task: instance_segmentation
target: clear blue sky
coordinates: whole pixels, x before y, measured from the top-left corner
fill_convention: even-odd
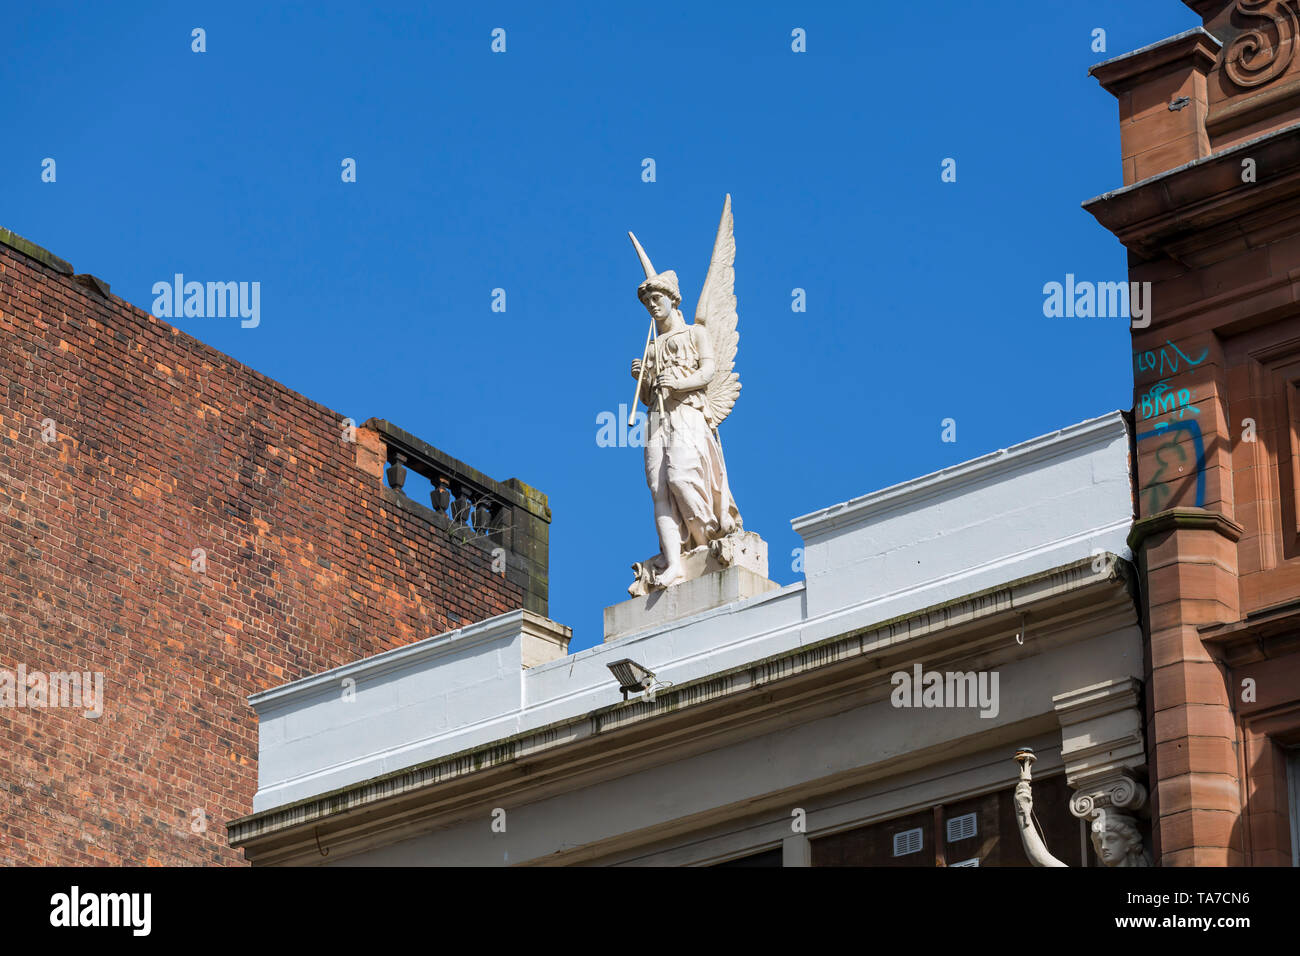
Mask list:
[[[774,580],[793,582],[791,518],[1133,403],[1128,331],[1122,319],[1045,319],[1044,282],[1126,278],[1124,250],[1079,204],[1121,184],[1116,101],[1087,76],[1088,66],[1198,24],[1178,0],[1053,2],[938,0],[928,3],[410,4],[123,3],[11,5],[4,16],[5,148],[0,154],[0,223],[111,283],[115,293],[149,311],[153,283],[173,277],[261,282],[261,325],[216,318],[175,319],[180,328],[348,417],[384,417],[501,480],[515,475],[550,495],[552,617],[575,628],[573,650],[601,641],[601,608],[624,598],[631,563],[658,550],[639,448],[598,448],[596,416],[631,400],[630,360],[640,353],[649,319],[634,295],[642,273],[624,233],[633,228],[658,267],[679,272],[689,319],[702,282],[724,193],[734,196],[743,394],[721,434],[745,526],[768,539]],[[940,182],[943,158],[957,159],[957,183]],[[957,443],[940,442],[943,418],[957,419]],[[341,182],[342,158],[357,159],[357,183]],[[205,29],[207,53],[191,52],[192,28]],[[57,182],[41,182],[43,158],[57,160]],[[806,30],[807,53],[791,52],[793,28]],[[806,289],[807,312],[791,312],[793,288]],[[495,27],[506,29],[506,53],[490,51]],[[1093,29],[1106,29],[1107,52],[1091,51]],[[506,289],[506,313],[490,310],[496,287]],[[643,158],[656,160],[656,182],[642,182]]]

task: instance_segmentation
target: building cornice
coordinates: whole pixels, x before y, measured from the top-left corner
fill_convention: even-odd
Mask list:
[[[1250,612],[1243,621],[1205,624],[1197,629],[1202,641],[1216,659],[1230,667],[1238,667],[1296,653],[1300,648],[1300,599]]]
[[[1087,71],[1108,91],[1118,97],[1145,74],[1170,66],[1189,62],[1201,66],[1206,73],[1215,65],[1222,43],[1201,25],[1174,36],[1096,64]]]
[[[414,819],[430,819],[473,801],[507,793],[517,800],[523,787],[571,789],[571,777],[594,772],[616,773],[618,760],[649,759],[652,751],[673,746],[672,737],[701,743],[702,727],[719,728],[717,732],[753,733],[756,722],[780,712],[787,717],[795,700],[801,708],[850,696],[860,702],[867,686],[887,695],[889,672],[924,649],[929,664],[942,667],[943,654],[959,656],[990,640],[1010,654],[1005,638],[1012,623],[1028,614],[1043,622],[1064,615],[1103,616],[1121,611],[1132,613],[1135,588],[1131,566],[1108,554],[1099,572],[1096,559],[1087,559],[888,621],[879,622],[803,647],[660,691],[654,700],[636,699],[603,707],[589,713],[233,821],[227,826],[231,845],[245,848],[257,862],[303,862],[318,839],[331,843],[354,842]]]
[[[1178,244],[1186,239],[1197,248],[1215,245],[1226,230],[1236,236],[1242,227],[1236,220],[1255,211],[1276,207],[1300,195],[1300,123],[1295,123],[1086,201],[1081,205],[1133,252],[1149,260],[1164,252],[1181,259],[1185,253]],[[1254,161],[1255,180],[1243,180],[1243,159]]]

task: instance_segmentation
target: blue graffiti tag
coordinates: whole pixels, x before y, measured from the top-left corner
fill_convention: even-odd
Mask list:
[[[1135,376],[1147,370],[1158,370],[1158,376],[1162,378],[1167,374],[1175,374],[1179,368],[1178,356],[1191,368],[1202,363],[1207,358],[1209,350],[1208,346],[1204,348],[1200,356],[1195,359],[1189,357],[1171,341],[1167,340],[1166,344],[1177,356],[1169,355],[1166,351],[1166,347],[1162,346],[1158,351],[1149,351],[1134,353],[1135,369]]]
[[[1193,393],[1189,388],[1181,388],[1176,391],[1171,391],[1171,387],[1167,381],[1160,381],[1151,387],[1146,394],[1141,396],[1139,410],[1143,420],[1169,412],[1176,412],[1180,421],[1189,409],[1193,414],[1200,415],[1200,409],[1192,403]]]
[[[1196,460],[1196,507],[1203,507],[1205,499],[1205,465],[1203,437],[1198,423],[1192,420],[1177,422],[1164,422],[1157,424],[1152,430],[1135,435],[1135,443],[1152,437],[1169,436],[1178,431],[1185,430],[1191,434]],[[1146,487],[1152,491],[1152,504],[1158,506],[1159,498],[1155,487],[1168,464],[1161,456],[1161,452],[1171,448],[1178,448],[1181,459],[1185,460],[1185,454],[1176,441],[1171,440],[1158,450],[1156,456],[1160,466]],[[1151,507],[1152,512],[1159,507]]]

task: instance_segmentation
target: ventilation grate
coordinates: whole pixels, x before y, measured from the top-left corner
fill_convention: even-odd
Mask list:
[[[953,842],[958,841],[976,836],[977,832],[976,814],[972,812],[949,819],[946,824],[947,842]]]
[[[894,834],[893,841],[893,856],[897,857],[914,853],[921,851],[923,844],[922,831],[920,827]]]

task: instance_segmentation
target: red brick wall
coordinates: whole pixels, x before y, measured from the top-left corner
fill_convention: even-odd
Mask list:
[[[376,462],[342,439],[341,417],[122,301],[102,294],[7,246],[0,247],[0,670],[103,672],[106,704],[97,720],[72,709],[0,707],[0,864],[239,864],[243,856],[227,847],[224,823],[249,812],[256,785],[257,726],[247,695],[521,606],[521,589],[490,569],[491,556],[480,549],[455,545],[423,519],[383,500]],[[194,548],[206,549],[206,574],[190,569]],[[42,441],[42,419],[56,422],[57,441]]]

